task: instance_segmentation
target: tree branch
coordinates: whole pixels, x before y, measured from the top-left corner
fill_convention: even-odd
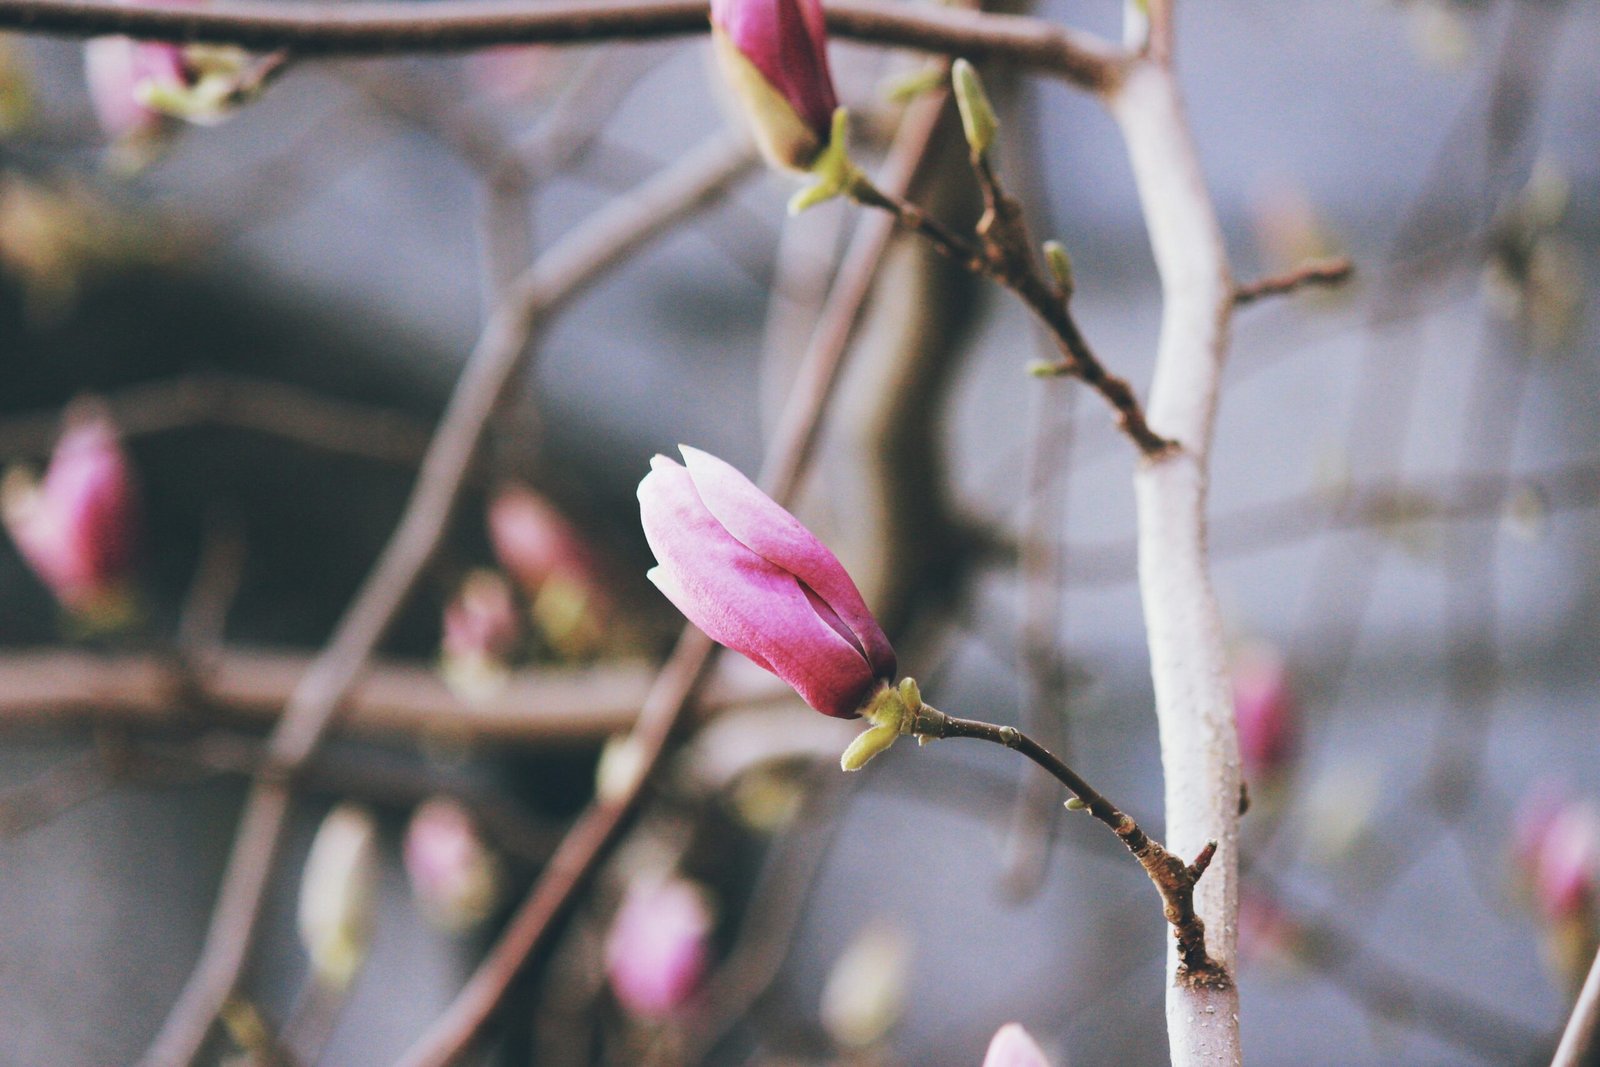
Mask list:
[[[219,1011],[235,987],[251,947],[267,884],[288,815],[290,795],[284,779],[310,756],[439,543],[487,422],[522,365],[524,349],[539,323],[583,286],[687,212],[703,204],[747,169],[752,159],[747,146],[717,139],[684,158],[633,195],[598,213],[542,257],[514,286],[485,326],[435,434],[399,526],[329,642],[296,687],[269,742],[269,767],[252,786],[200,960],[144,1061],[150,1067],[190,1064],[197,1056]]]
[[[1225,972],[1234,964],[1237,918],[1239,755],[1220,615],[1207,568],[1205,522],[1208,456],[1234,293],[1220,229],[1200,167],[1163,37],[1170,6],[1151,2],[1153,55],[1133,65],[1108,103],[1124,133],[1162,287],[1163,315],[1147,415],[1153,431],[1178,443],[1178,449],[1144,461],[1135,474],[1141,595],[1148,635],[1163,764],[1168,848],[1179,855],[1194,855],[1210,841],[1218,844],[1214,863],[1195,891],[1195,908],[1213,935],[1207,949]],[[1240,1063],[1238,987],[1184,982],[1175,950],[1170,952],[1167,1022],[1172,1061],[1177,1067]]]
[[[536,5],[504,0],[439,0],[428,4],[378,3],[351,4],[225,0],[199,8],[175,3],[133,6],[113,0],[0,0],[0,28],[76,37],[117,34],[147,39],[225,43],[261,50],[286,49],[297,55],[361,55],[455,51],[515,43],[573,43],[623,39],[634,40],[705,34],[710,26],[705,0],[556,0]],[[1053,72],[1085,88],[1102,92],[1116,84],[1123,54],[1109,43],[1040,19],[936,7],[912,8],[882,0],[837,0],[826,6],[829,32],[840,38],[1011,62],[1022,67]]]
[[[1580,992],[1553,1059],[1551,1067],[1580,1067],[1591,1062],[1600,1044],[1600,954],[1596,955]]]

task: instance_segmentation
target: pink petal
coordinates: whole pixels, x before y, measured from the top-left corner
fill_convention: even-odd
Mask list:
[[[898,667],[894,651],[853,581],[835,555],[807,528],[735,468],[716,457],[688,446],[679,446],[702,502],[722,526],[746,547],[796,577],[820,598],[849,630],[877,677],[892,679]]]
[[[707,942],[713,922],[700,891],[681,878],[662,881],[639,881],[630,886],[615,917],[605,948],[606,973],[619,1002],[633,1014],[657,1019],[670,1014],[691,996],[703,976],[708,956]]]
[[[1029,1033],[1019,1023],[1004,1024],[994,1035],[986,1053],[982,1067],[1051,1067],[1049,1061]]]
[[[826,54],[825,17],[819,0],[712,0],[711,19],[787,101],[824,144],[830,137],[831,118],[837,104]]]
[[[665,456],[657,456],[638,490],[644,533],[660,565],[650,576],[685,616],[714,640],[740,652],[789,683],[814,709],[839,717],[853,717],[877,680],[860,651],[818,616],[796,578],[736,540],[706,508],[688,471]]]

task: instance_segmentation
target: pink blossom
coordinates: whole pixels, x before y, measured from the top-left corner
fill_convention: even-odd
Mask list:
[[[468,575],[444,613],[442,647],[446,658],[497,661],[504,661],[514,648],[518,637],[517,615],[511,592],[503,579],[493,571],[479,570]]]
[[[681,878],[640,879],[630,885],[614,919],[604,950],[606,971],[615,996],[626,1010],[641,1017],[657,1019],[671,1014],[694,992],[705,972],[712,917],[701,890]]]
[[[137,494],[130,467],[113,425],[100,411],[79,408],[70,418],[41,482],[19,469],[8,472],[0,499],[0,510],[21,554],[64,607],[76,613],[89,614],[125,597],[134,562],[139,522]]]
[[[825,19],[820,0],[712,0],[711,17],[715,50],[727,80],[750,123],[762,150],[775,165],[804,170],[830,139],[831,118],[838,104],[827,61]]]
[[[704,452],[681,445],[686,467],[658,454],[638,490],[644,533],[659,563],[647,575],[689,620],[713,639],[741,653],[790,684],[816,711],[851,719],[881,682],[893,679],[897,661],[892,648],[839,561],[810,531],[730,465]]]
[[[1283,770],[1293,755],[1295,744],[1295,704],[1288,673],[1280,656],[1269,646],[1257,644],[1245,647],[1235,656],[1233,666],[1233,690],[1241,758],[1246,776],[1265,778]]]
[[[529,597],[534,597],[547,582],[553,579],[565,579],[587,586],[593,586],[596,568],[592,554],[577,530],[549,501],[531,489],[518,485],[507,485],[497,493],[490,505],[488,515],[488,530],[495,557]]]
[[[403,846],[403,862],[415,897],[428,915],[447,929],[465,929],[486,918],[499,898],[501,873],[498,861],[483,842],[469,813],[456,801],[443,797],[430,799],[417,808],[407,828]]]
[[[1600,810],[1587,803],[1568,803],[1553,815],[1540,836],[1533,860],[1532,879],[1535,899],[1548,918],[1557,919],[1581,913],[1595,904],[1600,885]]]
[[[183,47],[173,43],[144,41],[118,36],[91,39],[85,46],[85,71],[89,95],[102,129],[112,138],[119,139],[151,131],[161,122],[162,116],[139,100],[145,86],[183,88],[188,80]],[[138,5],[142,0],[123,0],[131,5]]]
[[[1011,1022],[1000,1027],[992,1038],[981,1067],[1051,1067],[1049,1060],[1029,1033],[1019,1023]]]

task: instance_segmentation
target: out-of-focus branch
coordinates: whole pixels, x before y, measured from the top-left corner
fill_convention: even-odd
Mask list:
[[[153,1067],[190,1064],[198,1055],[221,1008],[235,988],[251,947],[265,892],[289,812],[290,794],[284,778],[298,768],[314,751],[440,541],[487,424],[523,363],[523,354],[538,324],[582,287],[684,215],[709,201],[749,167],[752,152],[743,144],[718,139],[686,154],[678,164],[581,225],[525,273],[485,325],[426,454],[416,485],[396,531],[329,642],[297,684],[269,743],[269,771],[258,776],[248,798],[206,940],[193,974],[143,1062]]]
[[[1580,1067],[1591,1062],[1600,1046],[1600,954],[1597,954],[1583,985],[1552,1062],[1552,1067]]]
[[[201,426],[222,426],[277,436],[323,451],[398,464],[415,464],[427,447],[428,429],[422,420],[367,404],[343,400],[282,382],[218,372],[203,372],[129,387],[103,397],[122,435],[136,437]],[[48,454],[60,432],[60,410],[13,416],[0,421],[0,458],[38,457]]]
[[[0,28],[68,36],[120,34],[137,38],[234,44],[257,50],[286,49],[297,55],[360,55],[456,51],[496,45],[634,40],[702,34],[710,28],[705,0],[559,0],[533,5],[507,0],[440,0],[428,4],[279,2],[275,0],[224,0],[198,8],[175,2],[130,6],[111,0],[0,0]],[[1121,52],[1107,42],[1041,19],[937,7],[914,8],[882,0],[837,0],[826,7],[828,29],[835,37],[981,59],[990,58],[1057,74],[1088,89],[1103,91],[1116,83],[1123,59]]]
[[[1177,855],[1196,855],[1209,841],[1218,844],[1215,861],[1194,889],[1194,906],[1209,935],[1208,948],[1225,978],[1234,965],[1238,907],[1239,754],[1220,614],[1211,583],[1206,552],[1207,465],[1234,292],[1222,235],[1198,160],[1170,58],[1170,3],[1149,0],[1151,53],[1128,68],[1123,83],[1107,101],[1124,134],[1162,288],[1163,312],[1153,380],[1146,411],[1153,430],[1179,447],[1144,460],[1135,473],[1141,599],[1147,628],[1165,782],[1167,848]],[[1240,1064],[1238,989],[1232,981],[1185,982],[1175,944],[1168,952],[1167,1026],[1172,1062],[1178,1067]]]
[[[232,648],[208,651],[202,668],[185,674],[169,657],[150,654],[100,655],[75,651],[43,650],[0,656],[0,729],[49,727],[84,721],[157,729],[205,723],[274,724],[312,659],[304,654]],[[589,667],[547,667],[516,672],[501,691],[469,703],[454,695],[429,667],[395,662],[372,664],[345,697],[337,728],[341,735],[420,739],[437,738],[508,745],[594,744],[633,725],[654,673],[646,662],[607,662]],[[706,712],[778,702],[792,696],[788,688],[767,675],[732,664],[713,678],[699,704]]]
[[[1340,257],[1335,259],[1317,260],[1305,263],[1293,270],[1236,286],[1233,299],[1237,307],[1270,297],[1289,294],[1308,287],[1327,287],[1341,284],[1349,279],[1355,270],[1351,259]]]

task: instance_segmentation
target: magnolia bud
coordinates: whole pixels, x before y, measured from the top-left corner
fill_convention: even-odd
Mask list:
[[[1052,1067],[1049,1060],[1029,1033],[1018,1023],[1006,1023],[995,1033],[987,1050],[982,1067]]]
[[[1241,648],[1233,657],[1233,690],[1241,759],[1246,776],[1255,779],[1269,779],[1285,770],[1293,756],[1295,747],[1295,705],[1287,669],[1277,651],[1265,644],[1253,643]]]
[[[838,105],[828,65],[824,16],[819,0],[712,0],[711,15],[714,54],[764,156],[776,167],[801,172],[807,171],[829,143],[834,112]]]
[[[645,1019],[661,1019],[673,1013],[694,993],[704,974],[709,956],[708,941],[713,925],[712,913],[702,889],[683,878],[651,878],[636,879],[628,888],[614,920],[604,950],[606,973],[618,1001],[628,1012]]]
[[[471,816],[459,802],[443,797],[430,799],[417,808],[406,831],[403,847],[403,861],[414,896],[424,914],[440,928],[454,932],[467,930],[486,920],[499,900],[504,876],[498,859],[482,841]]]
[[[518,616],[509,586],[496,572],[476,569],[468,575],[455,597],[446,608],[443,620],[441,671],[451,689],[465,700],[481,700],[491,696],[503,686],[509,674],[508,661],[515,650],[519,635]]]
[[[67,425],[41,482],[21,467],[8,470],[0,487],[0,514],[25,560],[62,605],[80,619],[101,627],[111,627],[126,621],[131,611],[131,587],[139,524],[137,495],[131,469],[113,426],[99,406],[78,404],[68,415]]]
[[[998,122],[980,79],[972,65],[964,59],[957,59],[951,67],[952,82],[965,137],[975,159],[987,156],[998,128]]]
[[[317,979],[327,987],[340,990],[349,984],[364,961],[370,942],[377,871],[377,830],[372,816],[364,809],[346,803],[332,810],[318,829],[305,864],[299,901],[298,924],[300,937]]]
[[[845,1048],[864,1049],[882,1040],[900,1019],[906,1005],[912,949],[910,937],[901,927],[875,923],[864,930],[838,957],[824,986],[820,1010],[822,1024],[834,1041]]]

